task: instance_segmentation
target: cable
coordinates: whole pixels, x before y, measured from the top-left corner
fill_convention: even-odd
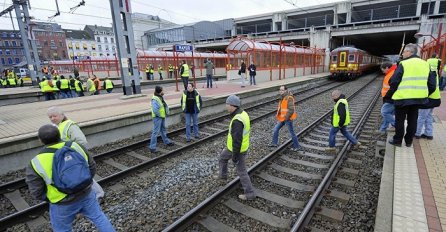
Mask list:
[[[154,5],[152,5],[145,3],[140,2],[136,0],[131,1],[134,2],[134,3],[149,7],[158,9],[163,10],[174,13],[174,14],[183,16],[189,18],[200,21],[206,21],[203,19],[192,17],[188,15],[182,14],[171,10],[167,10],[163,8],[158,7]]]

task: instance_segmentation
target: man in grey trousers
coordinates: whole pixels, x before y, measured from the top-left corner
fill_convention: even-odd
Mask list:
[[[214,176],[214,179],[227,179],[228,166],[228,162],[231,158],[235,165],[242,186],[245,193],[238,196],[241,200],[254,200],[256,197],[251,181],[246,168],[245,160],[249,146],[250,132],[250,120],[248,114],[241,108],[241,100],[235,95],[230,95],[226,101],[226,107],[232,119],[229,126],[229,131],[227,141],[227,147],[221,152],[219,160],[219,175]]]

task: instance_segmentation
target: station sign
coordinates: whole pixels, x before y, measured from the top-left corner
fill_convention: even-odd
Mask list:
[[[193,46],[191,45],[184,44],[186,45],[180,44],[175,44],[175,51],[178,52],[192,52],[193,50]]]

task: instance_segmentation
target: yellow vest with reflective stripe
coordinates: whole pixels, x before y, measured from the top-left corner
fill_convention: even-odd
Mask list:
[[[441,59],[434,58],[431,58],[427,59],[427,61],[428,62],[430,66],[432,71],[437,71],[438,69],[438,64],[440,60]]]
[[[16,86],[16,80],[14,76],[13,75],[9,75],[8,73],[8,77],[9,85],[12,86]]]
[[[53,92],[53,88],[48,84],[48,80],[44,80],[46,81],[42,81],[41,84],[41,91],[44,92]]]
[[[113,89],[113,85],[111,80],[105,80],[105,86],[106,90],[111,89]]]
[[[345,126],[349,125],[350,121],[350,116],[348,102],[346,99],[339,99],[336,103],[334,107],[333,116],[333,126],[335,127],[339,127],[339,125],[340,117],[337,109],[340,103],[342,103],[345,105],[346,115],[345,121],[343,126]]]
[[[435,90],[432,94],[428,96],[428,98],[433,99],[441,99],[441,95],[439,87],[439,77],[437,74],[436,79],[436,86]]]
[[[184,91],[182,97],[182,110],[184,111],[186,107],[187,94],[185,93],[188,91]],[[200,107],[201,107],[199,99],[199,95],[198,91],[196,91],[196,95],[195,98],[198,111],[200,111]]]
[[[174,67],[171,65],[169,65],[168,68],[169,72],[173,72],[174,71]]]
[[[33,168],[38,175],[42,177],[45,182],[46,186],[46,195],[49,201],[54,204],[64,199],[68,195],[61,192],[54,186],[53,187],[52,174],[53,158],[55,153],[41,153],[31,160],[31,164]],[[88,163],[88,157],[84,150],[76,143],[74,141],[70,147],[78,152],[83,155]],[[45,148],[52,148],[59,149],[64,146],[65,142],[61,142],[47,147]]]
[[[69,89],[69,80],[65,79],[60,79],[60,88],[61,90],[65,90]]]
[[[166,116],[166,111],[163,103],[161,99],[157,96],[153,95],[152,98],[152,100],[156,100],[160,107],[159,110],[159,114],[161,118],[165,118]],[[152,109],[152,118],[155,118],[156,116],[155,112],[153,110],[153,106]]]
[[[250,142],[250,119],[248,114],[244,111],[243,112],[235,115],[232,119],[230,123],[229,128],[227,140],[227,149],[232,152],[233,150],[233,146],[232,142],[233,142],[232,138],[231,131],[232,124],[234,120],[238,120],[243,123],[244,127],[243,128],[243,134],[241,146],[240,151],[240,153],[246,152],[248,150]]]
[[[90,92],[95,92],[96,90],[95,84],[94,84],[93,80],[89,79],[87,81],[90,86],[89,90],[87,91]]]
[[[184,64],[182,65],[183,69],[183,74],[182,72],[181,77],[189,77],[189,66],[186,64]]]
[[[60,123],[59,122],[58,128],[60,133],[61,139],[61,140],[66,141],[70,141],[70,137],[69,136],[68,131],[73,124],[75,124],[76,123],[69,119],[64,121]]]
[[[82,90],[79,86],[80,81],[78,80],[75,81],[75,86],[76,92],[82,92]]]
[[[419,58],[415,57],[400,62],[403,67],[404,71],[401,81],[396,91],[392,97],[393,100],[414,99],[422,99],[428,97],[428,88],[427,86],[428,76],[430,72],[430,65],[425,61]]]

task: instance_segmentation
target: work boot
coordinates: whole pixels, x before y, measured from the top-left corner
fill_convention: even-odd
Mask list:
[[[223,177],[219,175],[213,175],[212,178],[216,180],[220,180],[223,181],[227,180],[227,177]]]
[[[353,148],[356,149],[360,147],[362,145],[361,142],[357,142],[359,143],[353,145]]]
[[[328,147],[330,148],[326,148],[325,151],[328,153],[333,153],[331,154],[336,153],[336,147]]]
[[[246,194],[242,194],[238,196],[239,198],[240,199],[245,201],[248,200],[255,200],[256,198],[256,196],[252,197],[247,197],[247,195]]]

